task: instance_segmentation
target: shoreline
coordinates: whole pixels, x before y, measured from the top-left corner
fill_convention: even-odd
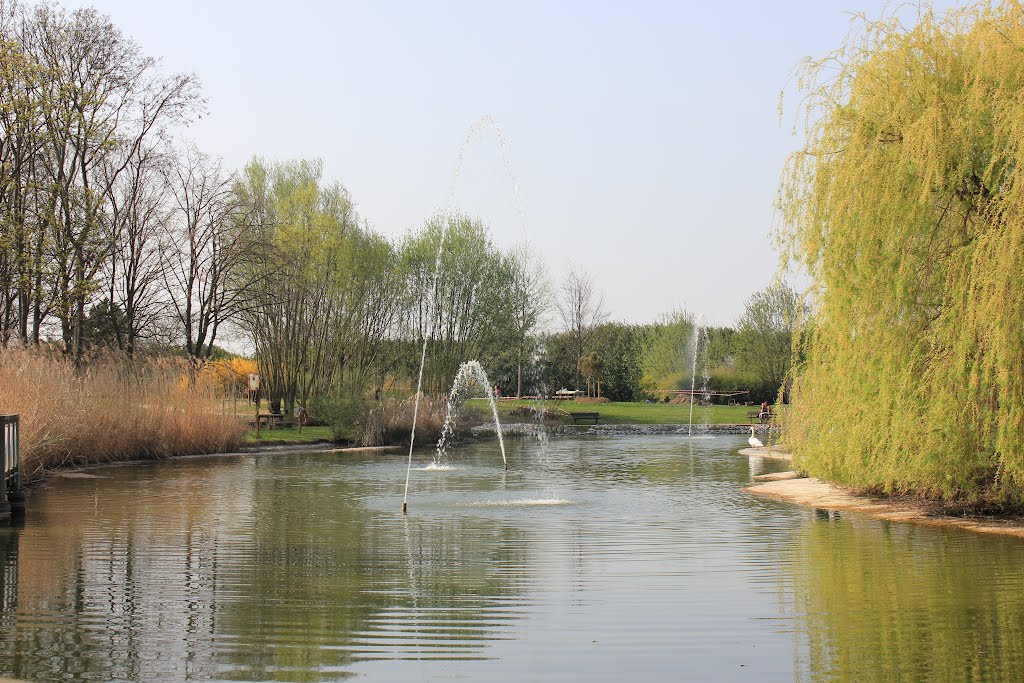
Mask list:
[[[162,461],[209,457],[227,457],[258,454],[277,454],[324,452],[338,453],[353,452],[401,452],[408,449],[408,445],[398,445],[363,447],[356,446],[340,447],[330,441],[322,441],[293,444],[278,441],[264,444],[243,444],[235,450],[211,453],[198,453],[159,457],[134,458],[126,460],[94,462],[60,467],[39,473],[23,481],[23,487],[28,491],[44,485],[53,478],[89,478],[88,471],[99,468],[142,465]],[[563,425],[546,425],[547,435],[574,437],[586,436],[671,435],[687,434],[689,426],[685,424],[625,424]],[[694,435],[742,435],[749,431],[750,425],[736,424],[692,425]],[[503,437],[536,437],[538,427],[537,423],[511,423],[502,425]],[[468,430],[458,442],[463,443],[497,437],[493,425],[483,424]],[[774,452],[754,454],[764,457],[785,459],[784,455]]]
[[[403,446],[340,447],[326,441],[297,444],[269,444],[261,446],[244,446],[236,450],[211,453],[201,453],[152,458],[141,458],[129,460],[98,462],[58,468],[46,471],[24,485],[29,490],[45,484],[53,478],[94,478],[86,471],[102,468],[145,465],[159,462],[206,458],[221,458],[263,454],[298,454],[316,452],[336,453],[357,452],[396,452],[406,450]]]
[[[866,514],[886,521],[917,524],[936,527],[955,528],[976,533],[995,534],[1024,538],[1024,516],[988,517],[978,515],[963,517],[939,513],[929,510],[926,502],[914,502],[904,499],[889,499],[865,495],[812,477],[800,477],[794,471],[755,478],[755,483],[742,487],[744,492],[806,507],[833,510],[844,510]]]
[[[691,428],[687,423],[651,424],[610,424],[583,425],[567,424],[543,425],[549,436],[612,436],[635,435],[672,435],[687,434]],[[723,423],[719,424],[692,424],[692,432],[696,435],[741,435],[748,434],[752,425],[759,431],[766,431],[765,426],[734,423]],[[536,422],[528,423],[514,423],[502,424],[502,436],[536,436],[539,426]],[[469,429],[469,435],[484,437],[495,435],[493,423],[486,423]]]

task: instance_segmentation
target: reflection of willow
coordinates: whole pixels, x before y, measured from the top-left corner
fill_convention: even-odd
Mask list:
[[[838,523],[817,520],[798,531],[787,567],[792,574],[784,583],[792,586],[798,636],[795,668],[801,680],[822,681],[1018,681],[1024,657],[1024,579],[1018,570],[1024,560],[1024,545],[1017,540],[951,533],[931,529],[845,517]]]
[[[341,478],[331,479],[329,487],[316,489],[315,500],[302,500],[309,493],[288,480],[268,476],[256,478],[255,498],[270,503],[256,511],[252,557],[233,579],[245,588],[245,598],[224,604],[218,616],[218,634],[237,645],[218,654],[231,679],[271,677],[277,680],[309,680],[319,670],[342,670],[361,660],[411,658],[465,659],[482,657],[481,651],[505,621],[516,618],[506,604],[522,587],[511,582],[521,575],[502,571],[503,566],[524,567],[526,544],[518,530],[476,519],[403,519],[392,514],[376,516],[359,505],[362,484]]]

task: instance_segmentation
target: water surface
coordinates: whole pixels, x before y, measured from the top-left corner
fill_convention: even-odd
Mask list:
[[[494,443],[454,450],[448,469],[412,471],[408,516],[400,515],[405,457],[364,454],[285,454],[198,458],[93,470],[94,479],[57,479],[32,495],[24,528],[0,530],[0,673],[33,680],[232,680],[327,681],[362,676],[377,680],[448,680],[989,681],[1018,680],[1024,657],[1024,542],[1013,539],[881,522],[850,513],[835,516],[744,494],[739,489],[753,473],[781,469],[778,463],[736,456],[744,437],[645,436],[553,440],[544,459],[532,440],[511,442],[507,472]]]

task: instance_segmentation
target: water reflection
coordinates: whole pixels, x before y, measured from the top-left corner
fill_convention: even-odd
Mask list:
[[[812,522],[795,529],[791,551],[784,560],[793,578],[792,604],[797,618],[799,635],[797,670],[802,672],[801,680],[823,681],[891,680],[896,681],[1019,681],[1020,664],[1024,661],[1024,596],[1019,569],[1024,561],[1024,546],[1016,539],[987,537],[924,527],[879,522],[850,514],[839,518],[821,509]]]
[[[320,454],[194,459],[96,471],[91,478],[58,479],[33,495],[24,529],[0,528],[0,673],[33,680],[337,680],[361,674],[389,680],[461,677],[471,679],[677,680],[682,672],[695,680],[1008,680],[1024,662],[1024,579],[1016,569],[1024,560],[1024,545],[1018,541],[882,523],[853,514],[807,510],[740,493],[753,462],[735,454],[743,438],[692,441],[676,437],[555,440],[542,461],[527,442],[510,443],[507,473],[488,444],[456,450],[450,471],[413,471],[409,516],[398,514],[404,463],[400,458]],[[765,459],[755,467],[773,472],[786,465]]]
[[[311,672],[337,672],[357,660],[380,656],[478,656],[490,629],[516,616],[507,609],[507,598],[517,592],[517,583],[498,570],[506,566],[525,567],[523,532],[514,528],[472,525],[466,520],[442,523],[368,514],[362,505],[363,483],[336,476],[337,461],[246,458],[231,460],[202,460],[105,471],[104,478],[59,480],[35,496],[19,558],[16,534],[3,534],[4,595],[21,596],[20,606],[4,597],[0,670],[29,679],[149,680],[215,676],[240,680],[310,680]]]
[[[11,620],[17,607],[18,585],[18,562],[19,532],[14,528],[6,524],[0,526],[0,626],[3,620]]]

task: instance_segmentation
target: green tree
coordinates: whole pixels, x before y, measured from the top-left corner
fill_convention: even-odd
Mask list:
[[[892,14],[860,26],[838,51],[800,69],[808,123],[803,148],[790,158],[780,192],[786,258],[806,269],[812,280],[814,330],[801,336],[806,356],[796,370],[786,438],[802,467],[819,476],[858,486],[977,501],[987,499],[1024,504],[1024,461],[1020,457],[1020,434],[1024,432],[1024,279],[1024,146],[1024,110],[1020,105],[1024,84],[1024,16],[1018,3],[975,2],[940,15],[926,4],[910,26]]]
[[[599,326],[594,332],[593,344],[601,360],[599,375],[603,395],[613,401],[636,401],[643,395],[642,344],[646,335],[643,327],[619,323],[610,323]]]
[[[751,296],[745,303],[745,312],[738,321],[734,344],[738,369],[772,388],[773,393],[777,394],[789,370],[792,354],[793,331],[799,306],[798,297],[792,289],[783,283],[775,283]]]
[[[324,182],[321,161],[294,161],[270,164],[256,158],[248,164],[233,191],[247,238],[264,246],[259,259],[249,259],[232,286],[246,291],[238,297],[245,302],[240,320],[255,342],[260,368],[270,398],[281,400],[287,411],[323,391],[360,395],[370,375],[369,366],[379,355],[378,345],[391,329],[397,310],[394,268],[395,255],[389,244],[361,228],[348,192],[340,184]]]
[[[604,364],[604,360],[600,353],[596,351],[591,351],[583,356],[579,362],[579,370],[586,382],[587,397],[601,397],[601,381]]]
[[[426,340],[427,352],[424,376],[424,390],[433,393],[447,392],[461,363],[477,359],[489,371],[518,343],[514,315],[517,262],[494,247],[484,224],[458,215],[433,217],[419,232],[408,235],[401,246],[402,269],[406,273],[411,304],[408,309],[404,337],[414,342],[407,360],[408,371],[414,378],[419,366],[421,344]],[[440,261],[436,258],[442,231],[445,239]]]
[[[648,390],[669,389],[689,388],[689,381],[691,376],[694,332],[694,320],[691,314],[682,310],[674,310],[646,329],[642,362],[644,387]]]

